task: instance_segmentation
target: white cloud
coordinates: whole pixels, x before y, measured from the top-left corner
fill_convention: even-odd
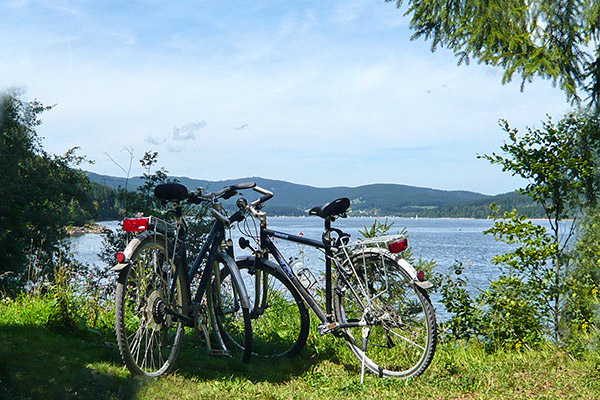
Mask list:
[[[189,140],[193,140],[196,138],[196,134],[202,129],[206,127],[207,123],[204,121],[200,121],[202,122],[188,123],[178,128],[174,128],[171,135],[171,139],[179,141]]]
[[[157,145],[156,146],[164,144],[166,140],[165,138],[156,138],[149,134],[149,135],[146,136],[145,141],[146,142],[153,145]]]

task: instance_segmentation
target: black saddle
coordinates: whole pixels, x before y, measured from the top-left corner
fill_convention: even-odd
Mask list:
[[[324,219],[334,219],[337,217],[346,217],[346,212],[350,205],[350,200],[347,198],[340,198],[323,205],[314,207],[309,211],[309,215],[316,215]]]
[[[154,190],[155,196],[160,199],[166,201],[179,201],[184,200],[188,198],[188,190],[185,186],[178,183],[167,183],[165,184],[161,184],[156,186]]]

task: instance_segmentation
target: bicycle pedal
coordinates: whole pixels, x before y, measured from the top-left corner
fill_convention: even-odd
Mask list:
[[[210,356],[221,357],[229,357],[231,356],[229,351],[228,350],[218,349],[211,349],[209,350],[209,354]]]
[[[338,322],[332,322],[334,323],[321,324],[318,328],[320,334],[323,335],[330,333],[338,328],[339,324]]]

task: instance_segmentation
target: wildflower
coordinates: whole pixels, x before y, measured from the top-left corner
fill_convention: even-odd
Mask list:
[[[586,321],[581,325],[581,329],[585,331],[589,326],[589,325],[588,321]]]
[[[522,343],[519,339],[515,345],[515,349],[518,349],[522,347]]]

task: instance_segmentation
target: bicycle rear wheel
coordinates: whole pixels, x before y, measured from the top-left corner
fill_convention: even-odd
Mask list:
[[[334,312],[338,322],[354,324],[358,326],[343,329],[347,343],[355,356],[371,372],[380,377],[414,377],[422,374],[432,361],[437,341],[437,331],[434,310],[427,293],[413,283],[408,273],[387,253],[367,249],[355,255],[338,270],[334,285]]]
[[[118,279],[115,309],[117,342],[123,361],[133,375],[156,377],[171,371],[181,348],[184,328],[182,321],[178,320],[168,313],[169,309],[183,312],[183,292],[186,282],[182,270],[172,263],[172,254],[163,236],[152,235],[143,239],[131,256],[131,265],[122,270]]]
[[[253,257],[236,261],[242,277],[251,302],[251,315],[253,339],[252,346],[252,354],[257,356],[274,357],[292,357],[299,353],[305,345],[310,328],[309,312],[299,294],[286,277],[271,263],[261,261],[255,262]],[[240,348],[244,346],[226,325],[220,324],[219,329],[228,346],[236,348]],[[226,282],[228,278],[228,273],[225,269],[221,274],[221,278]]]

